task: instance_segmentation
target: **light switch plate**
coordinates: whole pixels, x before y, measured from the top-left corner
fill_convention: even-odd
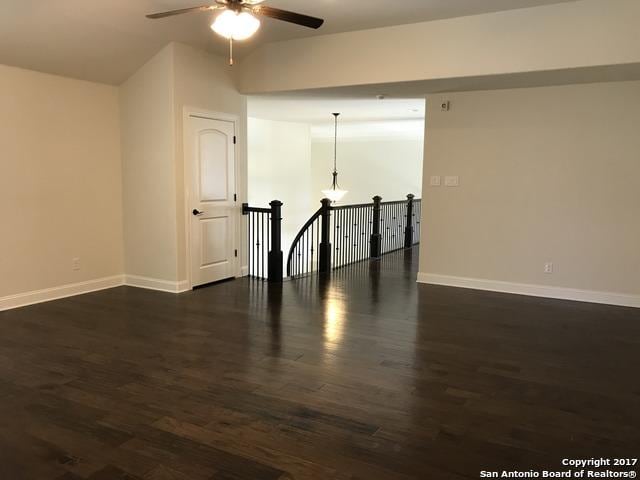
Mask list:
[[[450,187],[455,187],[459,186],[459,177],[457,176],[445,176],[445,186]]]
[[[430,186],[440,186],[441,184],[441,177],[439,176],[431,176],[430,179]]]

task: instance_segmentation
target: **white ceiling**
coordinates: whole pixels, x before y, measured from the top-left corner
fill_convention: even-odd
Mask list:
[[[316,124],[333,123],[332,112],[341,112],[340,122],[362,122],[417,119],[423,119],[425,112],[425,98],[419,99],[390,98],[379,100],[373,97],[367,98],[347,98],[317,95],[303,95],[251,96],[248,100],[248,115],[255,118],[282,121]]]
[[[226,54],[227,45],[224,40],[214,35],[208,28],[214,13],[193,13],[162,20],[148,20],[143,16],[148,13],[208,3],[200,0],[0,0],[0,63],[78,78],[114,84],[119,84],[170,41],[178,41],[214,52]],[[256,36],[237,48],[238,57],[265,42],[356,30],[565,2],[575,0],[313,0],[268,0],[269,5],[325,18],[325,26],[316,31],[269,19],[263,20],[263,27]]]

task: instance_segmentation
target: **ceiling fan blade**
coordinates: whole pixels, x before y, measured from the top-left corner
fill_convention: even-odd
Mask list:
[[[221,7],[209,5],[202,5],[204,6],[199,6],[163,12],[146,15],[147,18],[152,19],[158,19],[181,14],[197,11],[203,11],[214,10]]]
[[[324,20],[319,18],[275,8],[263,5],[258,5],[250,9],[253,13],[288,22],[315,29],[321,28],[319,27],[323,25]]]

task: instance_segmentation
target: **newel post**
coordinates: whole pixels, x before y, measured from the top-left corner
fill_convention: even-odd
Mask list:
[[[319,256],[319,273],[329,273],[331,270],[331,254],[330,231],[330,207],[331,201],[326,198],[321,200],[322,207],[321,218],[321,238]]]
[[[283,203],[278,200],[274,200],[270,203],[271,211],[270,215],[271,229],[271,249],[268,253],[268,282],[282,282],[283,278],[283,254],[281,244],[281,223],[282,219],[281,210]]]
[[[414,230],[413,224],[414,198],[414,194],[407,194],[407,209],[406,218],[405,233],[404,248],[411,248],[413,244]]]
[[[377,258],[381,257],[382,251],[382,236],[380,232],[381,206],[381,202],[382,198],[379,196],[374,196],[373,199],[373,219],[372,232],[370,240],[370,254],[371,258]]]

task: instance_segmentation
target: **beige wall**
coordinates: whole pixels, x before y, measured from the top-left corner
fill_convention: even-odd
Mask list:
[[[117,88],[4,66],[0,66],[0,177],[0,298],[15,294],[98,279],[121,274],[123,270],[121,172]],[[72,270],[72,258],[80,258],[80,270]]]
[[[3,223],[0,247],[0,309],[124,283],[172,291],[186,289],[185,198],[182,129],[184,107],[236,115],[238,119],[238,211],[246,193],[246,100],[235,88],[225,59],[178,44],[169,44],[119,88],[85,82],[0,66],[0,89],[11,94],[0,97],[0,143],[2,150],[0,177],[0,206]],[[73,258],[80,258],[80,270],[72,270]]]
[[[420,251],[421,280],[439,280],[428,275],[441,275],[462,278],[480,279],[602,292],[640,295],[640,94],[640,81],[572,86],[435,95],[428,97],[423,192],[423,241]],[[460,175],[460,186],[456,188],[429,187],[430,175]],[[441,112],[439,106],[443,99],[451,100],[451,111]],[[545,262],[554,262],[554,274],[543,273]]]
[[[443,91],[443,80],[534,72],[551,72],[565,69],[570,82],[581,77],[572,73],[573,69],[586,69],[584,74],[595,75],[594,71],[587,69],[610,65],[638,64],[640,60],[640,33],[637,27],[640,22],[640,3],[636,0],[583,0],[574,2],[377,29],[328,35],[262,45],[242,61],[241,92],[252,93],[357,85],[372,85],[390,82],[433,81],[435,85],[431,91]],[[557,82],[562,78],[550,73],[548,77]],[[382,91],[373,88],[372,95]],[[539,74],[536,80],[544,81]]]
[[[163,49],[120,87],[120,99],[122,142],[125,270],[127,274],[160,280],[173,281],[178,280],[178,251],[176,211],[176,171],[174,153],[175,138],[174,111],[173,47],[169,46]]]

